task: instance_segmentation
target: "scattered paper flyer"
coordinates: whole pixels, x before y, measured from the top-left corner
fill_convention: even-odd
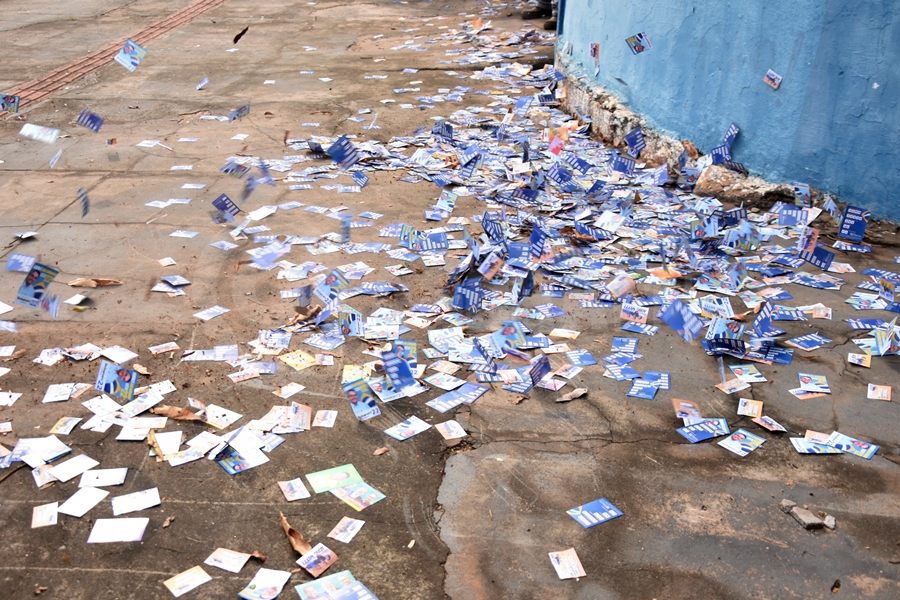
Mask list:
[[[88,486],[97,488],[111,486],[120,485],[124,483],[128,469],[126,468],[113,468],[111,469],[92,469],[83,473],[79,482],[79,488],[88,487]]]
[[[759,372],[755,365],[742,364],[740,365],[730,365],[729,368],[740,381],[748,383],[765,382],[768,380]]]
[[[68,400],[70,398],[75,386],[75,383],[66,383],[64,384],[51,384],[46,391],[42,401],[44,403],[50,403],[64,401]]]
[[[798,375],[800,382],[800,389],[805,391],[817,393],[831,393],[827,380],[825,375],[819,375],[800,372]]]
[[[195,566],[163,582],[166,587],[176,598],[181,596],[212,580],[212,578],[199,566]]]
[[[763,402],[744,398],[739,398],[739,402],[736,414],[753,418],[759,417],[762,413]]]
[[[361,483],[363,480],[355,468],[352,464],[346,464],[344,465],[321,471],[308,474],[305,476],[316,494],[320,493],[357,483]]]
[[[561,551],[548,553],[552,564],[557,574],[560,579],[565,579],[585,577],[586,574],[574,548]]]
[[[58,517],[58,502],[54,502],[47,504],[34,507],[33,510],[31,528],[38,528],[48,526],[56,525]]]
[[[868,384],[867,398],[872,399],[888,401],[891,401],[892,391],[891,386],[884,385]]]
[[[385,433],[398,440],[403,441],[428,429],[432,426],[414,415],[406,420],[384,431]]]
[[[296,562],[314,577],[318,577],[320,575],[338,560],[338,556],[323,544],[319,543],[314,546],[310,551],[300,557]]]
[[[463,438],[467,436],[466,432],[458,422],[454,420],[450,420],[443,423],[434,425],[435,429],[440,433],[443,438],[447,440]]]
[[[94,526],[86,543],[140,542],[142,538],[145,530],[149,522],[149,518],[119,518],[117,519],[99,519],[95,521]]]
[[[865,441],[850,437],[836,431],[829,435],[825,443],[827,446],[835,448],[845,453],[852,454],[870,460],[880,448],[879,446]]]
[[[231,311],[229,309],[216,305],[196,313],[192,315],[204,321],[207,321]]]
[[[323,427],[330,428],[334,427],[338,413],[338,411],[326,410],[318,410],[312,423],[312,427]]]
[[[787,432],[787,429],[785,428],[770,417],[766,416],[761,416],[756,418],[750,419],[754,422],[771,431],[782,432]]]
[[[290,481],[281,481],[277,482],[286,499],[290,502],[311,497],[310,493],[305,486],[301,478],[298,478]]]
[[[239,573],[248,560],[251,558],[251,554],[243,553],[223,548],[217,548],[203,563],[215,567],[234,573]]]
[[[245,600],[270,600],[276,598],[281,592],[291,575],[290,571],[283,571],[260,568],[248,585],[238,593],[239,597]]]
[[[714,386],[727,394],[731,394],[751,387],[750,383],[741,380],[741,379],[736,378],[716,385]]]
[[[158,488],[153,488],[121,496],[111,498],[113,512],[114,516],[118,516],[138,511],[157,506],[161,503]]]
[[[842,450],[838,448],[824,444],[822,444],[803,438],[792,437],[790,440],[796,451],[801,454],[843,454]]]
[[[567,514],[577,521],[582,527],[586,529],[623,515],[622,511],[617,508],[604,497],[589,503],[567,510]]]
[[[742,429],[738,429],[728,437],[718,442],[719,445],[740,456],[744,457],[764,443],[766,439]]]
[[[147,50],[130,39],[128,39],[121,49],[115,56],[115,60],[126,68],[129,72],[133,72],[148,54]]]
[[[326,536],[337,540],[341,542],[349,544],[350,542],[361,529],[365,523],[365,521],[354,519],[347,517],[343,517],[339,522]]]
[[[73,517],[80,518],[93,508],[109,495],[107,491],[87,486],[79,489],[59,507],[59,512]]]
[[[297,585],[295,589],[301,600],[323,600],[329,597],[334,598],[343,597],[343,590],[348,590],[354,593],[362,590],[348,586],[355,586],[358,582],[349,570],[346,570]],[[345,600],[378,600],[368,591],[369,596],[362,593],[345,597]]]
[[[85,455],[78,455],[49,469],[51,475],[62,482],[66,482],[100,464],[99,462]]]
[[[356,510],[361,511],[385,498],[385,495],[365,482],[361,482],[330,490],[332,494]]]

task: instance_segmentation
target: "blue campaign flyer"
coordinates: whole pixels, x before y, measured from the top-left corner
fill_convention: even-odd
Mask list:
[[[658,389],[654,382],[639,378],[632,380],[632,386],[629,390],[626,395],[632,397],[636,397],[648,400],[653,400]]]
[[[147,55],[147,50],[130,39],[128,39],[121,49],[115,56],[115,60],[124,66],[124,67],[132,73]]]
[[[729,434],[730,430],[725,419],[713,418],[715,419],[707,419],[699,423],[679,428],[675,430],[692,443],[697,443],[709,439]]]
[[[848,205],[842,217],[838,236],[856,242],[860,242],[863,240],[869,217],[871,216],[871,212],[865,209]]]
[[[622,516],[624,513],[605,498],[601,498],[589,503],[567,510],[567,514],[577,521],[585,529],[590,528],[607,521]]]
[[[95,132],[99,132],[104,120],[94,113],[86,109],[80,113],[77,122],[78,124],[87,128]]]
[[[643,379],[652,383],[659,389],[664,390],[670,390],[670,373],[666,372],[648,372],[644,372]]]
[[[613,339],[612,350],[618,352],[630,353],[631,354],[636,353],[639,340],[636,338],[632,338],[614,337]]]
[[[607,365],[607,371],[614,376],[617,381],[636,379],[640,378],[640,373],[639,373],[630,367],[626,366],[612,365]]]
[[[596,365],[597,363],[596,359],[587,350],[581,349],[577,349],[565,353],[566,356],[574,366],[582,367]]]
[[[125,368],[105,360],[101,360],[100,367],[94,388],[98,390],[124,400],[133,400],[134,392],[138,379],[138,375],[137,371]]]
[[[660,317],[662,321],[669,325],[683,339],[689,343],[694,340],[703,328],[703,323],[697,316],[693,314],[685,304],[679,300],[674,300],[666,309]]]
[[[384,367],[390,379],[393,386],[398,389],[403,389],[416,383],[413,373],[409,364],[405,358],[398,355],[397,350],[382,352],[382,359],[384,362]]]
[[[53,268],[39,263],[34,263],[20,287],[14,301],[15,303],[31,307],[39,307],[49,285],[55,278],[59,274],[59,270]]]
[[[622,330],[652,336],[658,333],[659,327],[654,325],[636,323],[634,322],[625,322],[621,328]]]
[[[343,390],[349,401],[353,412],[359,421],[364,421],[377,416],[381,414],[370,389],[363,379],[357,381],[343,384]]]

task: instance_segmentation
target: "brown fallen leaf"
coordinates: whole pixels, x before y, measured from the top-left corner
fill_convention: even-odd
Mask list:
[[[19,349],[9,356],[3,359],[3,362],[10,362],[16,360],[21,357],[26,353],[26,349]]]
[[[383,447],[376,449],[373,453],[374,456],[379,456],[388,452],[389,451],[389,447]]]
[[[313,307],[295,307],[295,309],[298,313],[284,326],[287,327],[301,322],[310,320],[322,310],[321,305],[316,305]]]
[[[521,394],[509,399],[509,402],[512,404],[517,405],[523,401],[524,400],[528,398],[527,396]]]
[[[162,525],[162,528],[166,528],[170,526],[171,523],[175,520],[175,516],[168,516],[164,521]]]
[[[574,399],[582,397],[588,393],[588,388],[578,388],[556,399],[557,402],[565,402],[570,401]]]
[[[44,586],[36,586],[34,591],[34,595],[39,595],[43,592],[48,590],[48,587]]]
[[[250,556],[251,558],[255,558],[261,562],[265,563],[266,559],[266,556],[258,551],[254,551]]]
[[[188,421],[204,421],[201,417],[184,408],[166,405],[160,405],[150,409],[151,413],[177,420]]]
[[[118,280],[109,278],[77,278],[66,284],[72,287],[83,287],[92,288],[116,285],[122,285],[122,282]]]
[[[155,430],[150,429],[147,437],[147,441],[155,453],[160,460],[164,455],[156,439]]]
[[[691,159],[695,160],[699,157],[699,153],[697,149],[691,141],[687,140],[682,140],[682,146],[687,150],[688,154]]]
[[[140,364],[136,363],[131,367],[141,375],[149,376],[153,374],[147,369],[147,368]]]
[[[306,541],[301,533],[290,526],[285,516],[280,511],[280,523],[293,548],[301,555],[306,554],[312,550],[312,546]]]

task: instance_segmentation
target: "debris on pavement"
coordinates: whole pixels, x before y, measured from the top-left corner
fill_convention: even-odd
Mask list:
[[[116,519],[95,518],[85,543],[139,543],[161,513],[117,518],[168,504],[164,487],[141,487],[113,497],[103,487],[122,485],[138,465],[103,464],[63,442],[78,431],[114,432],[113,443],[143,442],[144,456],[166,471],[197,462],[190,478],[215,461],[235,483],[269,462],[297,465],[281,445],[292,435],[327,449],[330,431],[348,401],[354,419],[342,413],[384,460],[407,461],[411,437],[460,440],[476,430],[451,418],[435,424],[433,419],[497,395],[520,408],[596,397],[650,402],[676,394],[690,373],[656,371],[643,360],[664,349],[717,359],[721,381],[703,398],[671,398],[676,422],[658,435],[668,441],[750,461],[781,447],[800,454],[852,454],[827,460],[871,460],[883,447],[851,421],[845,431],[807,436],[790,414],[765,415],[773,403],[755,399],[754,390],[777,383],[799,403],[850,392],[855,377],[831,378],[817,370],[846,341],[848,371],[900,355],[900,329],[893,318],[846,319],[848,338],[835,342],[807,325],[829,321],[845,306],[791,306],[793,286],[842,292],[855,270],[835,260],[836,252],[863,254],[868,214],[861,208],[813,200],[804,184],[797,184],[797,201],[776,201],[770,208],[730,207],[712,197],[694,195],[690,182],[723,153],[728,157],[739,128],[732,124],[714,155],[693,155],[685,148],[677,173],[640,161],[645,144],[640,128],[626,135],[627,151],[591,139],[591,119],[560,110],[564,76],[550,65],[539,68],[521,61],[554,40],[536,29],[486,34],[492,22],[468,22],[459,29],[441,30],[432,40],[472,48],[447,51],[458,68],[485,65],[467,75],[453,75],[470,84],[425,91],[395,87],[393,93],[418,104],[385,99],[382,111],[455,109],[385,142],[351,132],[374,132],[379,112],[361,108],[341,135],[320,135],[320,123],[300,123],[309,136],[282,139],[291,155],[257,156],[221,152],[214,175],[178,190],[241,182],[234,202],[224,192],[211,202],[211,211],[188,199],[151,200],[149,210],[196,211],[205,215],[201,231],[167,227],[158,244],[203,244],[230,258],[222,280],[260,275],[293,313],[253,320],[252,339],[235,339],[232,319],[244,319],[232,293],[193,292],[199,286],[182,275],[156,276],[146,285],[148,302],[188,302],[197,327],[216,335],[159,335],[141,355],[121,346],[44,347],[28,368],[39,368],[61,380],[43,390],[0,391],[0,410],[26,402],[57,405],[45,436],[16,438],[11,452],[0,446],[0,469],[31,467],[37,492],[32,506],[32,529],[59,525],[59,516],[82,519],[103,502]],[[362,512],[386,498],[388,472],[370,472],[329,455],[333,468],[284,475],[286,482],[257,470],[259,489],[277,487],[293,508],[325,492]],[[310,544],[281,511],[279,522],[308,578],[295,587],[300,598],[376,598],[349,570],[323,576],[339,557],[322,543]],[[37,307],[58,319],[59,299],[49,293],[63,267],[41,255],[9,254],[5,270],[27,274],[16,289],[8,289],[16,320],[0,322],[3,341],[33,320],[22,313]],[[315,193],[367,195],[390,176],[404,186],[419,186],[432,203],[402,211],[403,223],[370,209],[357,212],[358,204],[326,207]],[[894,293],[900,274],[872,267],[845,301],[854,311],[900,312]],[[198,118],[210,126],[210,139],[234,141],[236,150],[250,135],[227,129],[253,121],[249,102],[216,117],[211,112]],[[244,599],[276,598],[293,573],[261,567],[238,595]],[[585,529],[626,515],[604,497],[565,511]],[[214,579],[198,564],[162,582],[177,598]],[[265,555],[217,548],[203,564],[239,574],[251,556],[265,563]],[[560,580],[587,576],[574,547],[548,555]],[[823,517],[782,499],[780,507],[807,529],[835,528],[834,516]],[[284,402],[255,413],[231,396],[263,388]],[[120,288],[133,296],[131,280],[81,276],[67,282],[72,288]],[[131,73],[148,57],[148,50],[129,39],[114,58]],[[343,516],[326,536],[349,545],[367,522]],[[344,394],[313,415],[312,401],[324,395],[307,388],[330,377]],[[205,403],[180,393],[189,386],[213,384],[222,390],[220,404]],[[50,145],[62,131],[26,123],[18,133]],[[77,360],[97,366],[93,387],[65,375]],[[260,203],[268,185],[309,202]],[[608,319],[610,332],[628,332],[593,341],[586,339],[589,324]],[[188,381],[152,380],[170,362],[184,369]],[[866,383],[866,399],[891,401],[891,385]],[[635,55],[653,48],[645,32],[624,40]],[[442,286],[416,294],[419,275],[440,276]],[[84,110],[77,123],[97,133],[104,120]],[[556,326],[575,315],[590,321],[582,331]],[[11,362],[32,350],[0,346],[0,356]],[[427,51],[418,37],[392,50]],[[584,387],[582,374],[597,373],[603,386]],[[118,289],[88,303],[102,311]],[[303,527],[316,538],[335,521]],[[160,139],[133,144],[150,154]],[[769,70],[766,82],[778,89],[782,77]],[[176,266],[175,258],[153,259],[153,265]],[[82,218],[88,214],[87,192],[81,192]],[[315,236],[309,222],[333,231]],[[24,435],[10,423],[0,434]],[[112,329],[122,345],[132,336]],[[184,163],[176,171],[206,172]],[[275,374],[292,380],[268,385]],[[75,403],[90,388],[100,393]],[[77,490],[62,485],[80,476]],[[232,39],[234,45],[248,32],[248,25]]]

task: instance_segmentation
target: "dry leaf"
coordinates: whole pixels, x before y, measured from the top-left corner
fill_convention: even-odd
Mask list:
[[[509,403],[516,405],[520,403],[524,400],[528,398],[527,396],[521,394],[509,399]]]
[[[287,327],[301,322],[310,320],[319,313],[322,309],[321,305],[316,305],[313,307],[295,307],[295,309],[298,313],[284,326]]]
[[[298,531],[291,527],[283,513],[280,513],[280,523],[293,548],[301,555],[306,554],[312,550],[312,546],[306,542],[302,534]]]
[[[39,595],[43,592],[48,590],[48,587],[44,586],[36,586],[34,593],[35,595]]]
[[[408,545],[407,548],[409,549],[413,548],[416,542],[414,541],[416,540],[411,540]]]
[[[153,374],[147,369],[147,368],[142,365],[136,363],[131,367],[141,375],[149,376]]]
[[[115,279],[105,278],[77,278],[67,283],[72,287],[83,287],[92,288],[115,285],[122,285],[121,281]]]
[[[150,409],[151,413],[177,420],[188,421],[204,421],[201,417],[189,411],[188,409],[166,405],[160,405]]]
[[[691,159],[695,160],[699,157],[699,153],[697,149],[691,141],[687,140],[682,140],[681,143],[685,150],[687,150],[688,154]]]
[[[170,516],[165,519],[165,520],[162,525],[162,528],[166,528],[175,520],[175,516]]]
[[[565,402],[570,401],[574,399],[582,397],[588,393],[588,388],[578,388],[556,399],[557,402]]]
[[[254,551],[250,556],[251,558],[255,558],[264,563],[266,559],[266,556],[258,551]]]
[[[390,448],[386,447],[381,447],[373,452],[374,457],[375,456],[379,456],[388,452]]]
[[[16,360],[21,357],[26,353],[26,349],[21,349],[12,353],[10,356],[3,359],[3,362],[10,362]]]
[[[164,455],[162,451],[157,442],[155,434],[155,430],[150,429],[147,437],[147,441],[155,453],[158,458],[163,459]]]

